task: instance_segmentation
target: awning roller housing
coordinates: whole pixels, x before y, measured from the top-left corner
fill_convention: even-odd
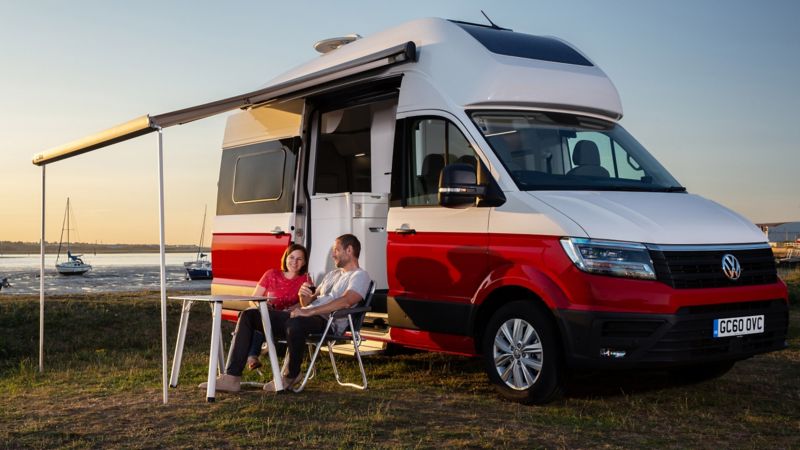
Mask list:
[[[151,127],[150,117],[146,115],[139,118],[113,127],[60,146],[51,149],[44,152],[35,154],[32,162],[36,165],[41,165],[54,162],[84,153],[133,138],[155,131],[156,128]]]

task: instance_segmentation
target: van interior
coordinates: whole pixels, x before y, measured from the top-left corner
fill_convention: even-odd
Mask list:
[[[334,239],[343,234],[350,233],[358,237],[362,245],[359,263],[377,283],[377,289],[388,289],[386,269],[387,221],[397,103],[397,98],[379,101],[345,108],[324,111],[316,117],[317,134],[312,146],[316,148],[310,165],[311,219],[312,250],[309,263],[312,276],[317,283],[329,272],[335,268],[330,255]]]

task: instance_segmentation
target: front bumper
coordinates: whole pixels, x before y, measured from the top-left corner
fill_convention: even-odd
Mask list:
[[[783,299],[765,300],[680,307],[675,314],[654,314],[557,310],[569,365],[574,368],[595,369],[663,368],[715,361],[745,359],[755,355],[785,349],[789,319],[788,306]],[[765,329],[763,333],[735,337],[713,338],[713,321],[717,319],[757,315],[765,315]],[[625,356],[619,357],[601,355],[601,348],[625,352]]]

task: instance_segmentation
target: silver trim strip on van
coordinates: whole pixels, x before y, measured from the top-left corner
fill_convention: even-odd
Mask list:
[[[746,250],[769,249],[772,247],[767,243],[751,243],[749,244],[733,244],[711,245],[664,245],[646,244],[646,246],[649,250],[660,251],[686,252],[703,251],[727,251]]]

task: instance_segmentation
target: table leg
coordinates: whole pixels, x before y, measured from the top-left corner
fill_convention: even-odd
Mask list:
[[[222,302],[214,302],[213,307],[213,320],[209,366],[208,374],[207,393],[207,402],[215,402],[216,372],[219,358],[219,354],[221,322]]]
[[[268,350],[270,362],[276,388],[278,392],[282,391],[284,388],[280,371],[278,359],[274,344],[273,335],[271,329],[271,323],[269,318],[267,306],[262,302],[258,302],[258,308],[261,314],[265,336],[268,346]]]
[[[184,348],[186,332],[188,325],[188,321],[189,315],[193,302],[189,300],[184,300],[182,306],[178,335],[175,351],[173,358],[172,371],[170,381],[170,387],[177,387],[180,367],[182,360],[182,353]]]
[[[226,372],[226,366],[222,365],[226,362],[224,351],[224,345],[223,334],[220,326],[219,335],[219,343],[218,370],[220,375],[224,375]]]

